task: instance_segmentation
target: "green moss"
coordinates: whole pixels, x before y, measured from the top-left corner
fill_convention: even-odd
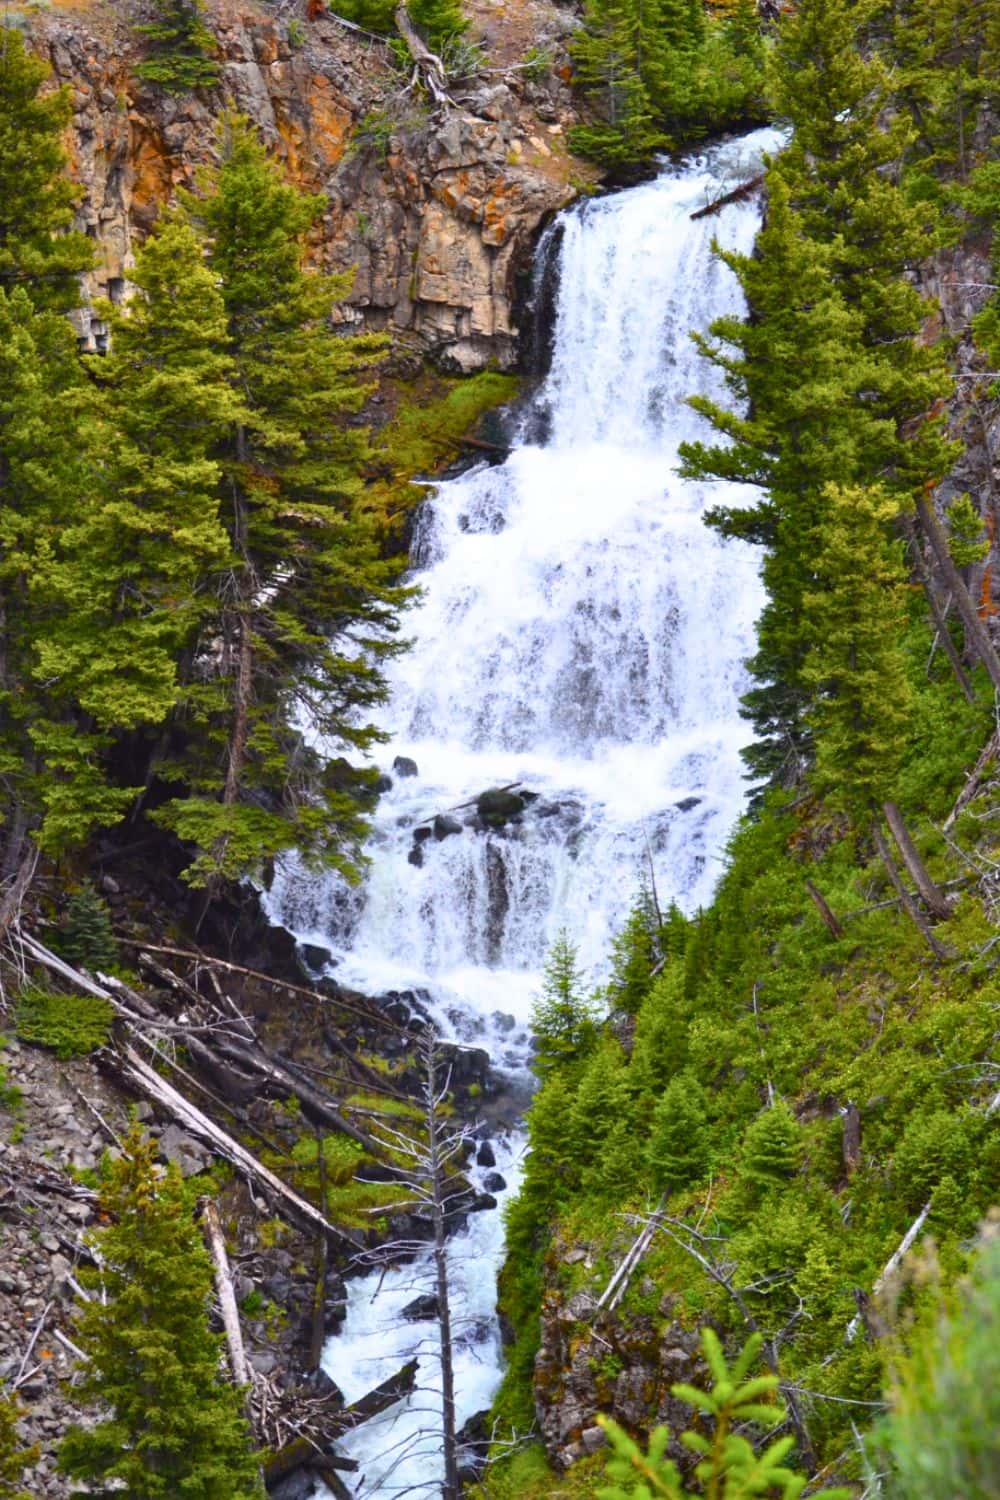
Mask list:
[[[397,404],[395,416],[373,436],[376,469],[367,495],[372,508],[383,516],[387,530],[392,530],[409,510],[423,498],[424,489],[410,482],[416,477],[431,477],[459,456],[462,440],[486,411],[512,400],[520,387],[517,377],[488,371],[466,378],[446,378],[427,371],[417,381],[399,386],[392,392]]]
[[[27,989],[20,995],[15,1012],[16,1033],[22,1040],[54,1049],[60,1058],[89,1054],[108,1042],[114,1014],[111,1005],[105,1000],[92,996],[54,993],[36,989]]]

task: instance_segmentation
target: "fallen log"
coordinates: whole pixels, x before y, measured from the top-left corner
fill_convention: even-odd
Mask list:
[[[316,1208],[292,1189],[232,1137],[170,1085],[130,1046],[126,1046],[117,1061],[124,1078],[139,1092],[161,1106],[185,1128],[207,1143],[216,1154],[228,1161],[244,1176],[281,1200],[292,1217],[310,1231],[321,1230],[343,1246],[355,1251],[363,1249],[362,1241],[351,1232],[334,1225]]]
[[[335,1414],[331,1423],[340,1432],[349,1431],[387,1410],[415,1390],[418,1361],[413,1358],[395,1374],[358,1400]]]
[[[244,1345],[238,1307],[236,1301],[222,1226],[217,1207],[212,1199],[206,1199],[203,1204],[202,1219],[207,1244],[213,1261],[215,1286],[234,1380],[238,1386],[249,1387],[252,1379]]]
[[[744,200],[763,185],[765,179],[764,174],[759,174],[740,185],[736,188],[714,200],[707,205],[691,213],[689,217],[693,221],[716,214],[727,205]]]
[[[317,1090],[291,1067],[278,1061],[272,1054],[261,1047],[254,1047],[228,1036],[218,1035],[211,1050],[216,1051],[266,1080],[285,1095],[291,1094],[298,1099],[304,1115],[313,1123],[325,1125],[348,1136],[376,1156],[383,1155],[383,1148],[375,1139],[346,1120],[334,1106],[333,1102]]]
[[[359,1466],[356,1460],[327,1453],[317,1447],[314,1441],[308,1437],[300,1435],[283,1446],[266,1461],[264,1467],[264,1480],[266,1489],[271,1490],[283,1479],[298,1469],[305,1468],[323,1475],[324,1481],[335,1495],[350,1495],[339,1479],[338,1472],[355,1472]]]

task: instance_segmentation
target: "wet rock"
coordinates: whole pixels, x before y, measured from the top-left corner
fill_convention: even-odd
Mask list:
[[[336,1383],[323,1368],[319,1367],[308,1375],[306,1381],[316,1395],[325,1399],[332,1405],[340,1407],[344,1404],[343,1394]]]
[[[692,810],[699,805],[704,799],[698,796],[689,796],[673,804],[680,812],[687,812]]]
[[[469,1211],[474,1212],[486,1211],[496,1209],[498,1205],[497,1200],[491,1193],[486,1192],[477,1193],[469,1207]]]
[[[374,784],[374,790],[379,795],[386,793],[392,789],[394,783],[391,777],[387,774],[382,773],[378,776]]]
[[[503,1013],[495,1010],[490,1018],[499,1033],[504,1036],[507,1035],[516,1028],[517,1022],[515,1016],[509,1013]]]
[[[312,975],[322,974],[331,961],[333,956],[329,949],[317,944],[307,943],[301,943],[299,951],[305,965]]]
[[[400,778],[408,778],[415,777],[419,774],[417,762],[410,757],[402,756],[396,756],[393,761],[393,769]]]
[[[476,1156],[476,1162],[478,1166],[491,1168],[496,1166],[496,1159],[494,1150],[491,1144],[487,1139],[480,1143]]]
[[[423,1294],[414,1299],[402,1309],[401,1316],[408,1321],[418,1322],[436,1319],[439,1315],[439,1302],[437,1296],[433,1294]]]
[[[498,1172],[493,1171],[486,1174],[483,1180],[483,1187],[486,1193],[490,1194],[505,1191],[507,1187],[506,1179]]]
[[[491,1440],[490,1411],[484,1410],[473,1415],[464,1423],[457,1435],[459,1447],[459,1480],[466,1485],[470,1485],[479,1481],[484,1473]]]
[[[462,833],[463,825],[459,819],[447,814],[438,814],[435,818],[433,824],[433,836],[439,842],[451,836]]]
[[[413,840],[415,844],[420,844],[429,840],[433,835],[433,828],[429,825],[422,825],[414,829],[413,834]]]
[[[412,847],[408,853],[407,858],[408,863],[417,868],[422,868],[424,864],[424,851],[422,845],[417,844]]]
[[[280,1480],[268,1489],[269,1500],[311,1500],[315,1492],[315,1477],[308,1469],[300,1468]]]
[[[477,815],[487,827],[497,828],[502,827],[512,819],[522,813],[526,805],[525,799],[516,792],[495,788],[484,791],[477,799],[476,808]]]

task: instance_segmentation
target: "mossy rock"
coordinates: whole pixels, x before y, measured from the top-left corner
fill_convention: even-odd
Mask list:
[[[482,792],[477,800],[476,808],[479,818],[489,827],[501,827],[524,811],[526,804],[525,799],[519,794],[506,790],[493,788]]]

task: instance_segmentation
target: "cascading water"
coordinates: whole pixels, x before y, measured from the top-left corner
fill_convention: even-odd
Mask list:
[[[286,865],[270,894],[271,909],[303,938],[335,951],[337,978],[371,993],[420,989],[447,1035],[487,1047],[501,1068],[526,1068],[530,1004],[547,949],[563,927],[578,946],[581,965],[597,976],[650,860],[661,899],[691,911],[711,895],[725,841],[742,807],[741,724],[737,708],[761,597],[754,549],[717,538],[700,519],[707,503],[735,495],[677,479],[677,444],[706,430],[684,401],[692,392],[720,395],[716,376],[695,349],[688,333],[741,308],[739,286],[710,250],[713,235],[728,247],[750,250],[760,218],[752,203],[734,204],[701,221],[689,217],[779,143],[773,131],[713,150],[641,187],[587,203],[563,216],[552,368],[537,399],[550,437],[544,446],[523,442],[500,467],[482,467],[437,487],[421,516],[414,558],[424,595],[407,622],[414,648],[393,667],[385,765],[401,754],[417,762],[417,776],[397,776],[381,800],[370,847],[371,869],[360,896]],[[396,1370],[411,1351],[425,1354],[426,1383],[418,1398],[357,1432],[348,1449],[361,1460],[356,1495],[439,1494],[437,1441],[418,1432],[434,1425],[434,1324],[406,1324],[399,1312],[420,1287],[421,1262],[386,1275],[352,1281],[346,1324],[325,1352],[325,1365],[350,1401]],[[456,1377],[459,1422],[488,1405],[501,1369],[491,1279],[502,1251],[500,1214],[476,1214],[450,1247],[459,1326]],[[533,795],[515,822],[491,831],[474,816],[477,794],[510,783]],[[460,830],[414,844],[414,828],[455,808]],[[498,1146],[500,1171],[515,1185],[517,1140]]]

